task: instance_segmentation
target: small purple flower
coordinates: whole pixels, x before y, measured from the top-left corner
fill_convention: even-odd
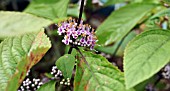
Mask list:
[[[70,39],[70,37],[66,35],[62,41],[64,44],[69,45]]]
[[[75,39],[79,38],[78,37],[77,31],[73,30],[75,31],[72,31],[72,37]]]
[[[87,46],[89,46],[91,45],[91,41],[87,41],[86,45],[87,43]]]
[[[66,29],[69,27],[69,23],[63,22],[65,23],[62,23],[63,26],[62,27]]]
[[[69,37],[72,33],[73,32],[69,29],[70,30],[66,30],[68,31],[66,32]]]
[[[79,30],[75,31],[77,32],[77,35],[81,35],[81,31]]]
[[[80,23],[78,27],[77,24],[77,22],[76,24],[75,19],[70,19],[66,21],[65,21],[60,24],[59,23],[58,34],[60,35],[64,34],[64,40],[63,38],[62,42],[67,45],[72,44],[79,46],[86,46],[90,47],[91,51],[93,49],[96,43],[96,39],[97,39],[94,32],[94,29],[90,28],[92,27],[87,24],[83,24],[83,20],[82,19]]]
[[[60,35],[63,33],[65,33],[65,32],[64,28],[60,27],[58,29],[59,36]]]
[[[85,30],[85,26],[84,24],[81,28],[81,30],[80,30],[83,35],[86,31]]]
[[[93,40],[91,45],[90,50],[93,50],[96,42],[97,41]]]
[[[80,39],[80,43],[85,44],[86,44],[86,41],[84,37],[83,37]]]
[[[90,34],[87,38],[88,41],[93,41],[93,36],[91,35]]]

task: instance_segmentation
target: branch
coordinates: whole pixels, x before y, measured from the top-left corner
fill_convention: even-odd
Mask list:
[[[84,61],[87,65],[87,66],[89,70],[91,74],[92,72],[92,75],[98,83],[99,83],[99,82],[94,74],[94,72],[90,67],[90,66],[86,60],[85,56],[84,56],[78,47],[75,47],[75,48],[80,54],[84,60]]]
[[[80,12],[79,15],[78,22],[77,26],[79,26],[81,21],[83,11],[84,5],[84,0],[81,0]],[[68,54],[71,54],[72,50],[74,47],[70,47],[69,52],[68,50]],[[76,30],[78,30],[78,27],[76,27]],[[74,41],[74,40],[73,39],[73,41]]]
[[[79,25],[81,21],[83,11],[84,5],[84,0],[81,0],[80,13],[79,12],[78,24],[77,26],[79,26]]]

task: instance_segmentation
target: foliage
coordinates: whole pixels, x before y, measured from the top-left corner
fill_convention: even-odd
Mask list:
[[[66,78],[71,78],[73,69],[75,64],[75,60],[74,56],[73,56],[70,54],[65,54],[65,55],[61,57],[56,61],[56,65],[58,68],[58,69],[62,71],[65,78],[68,79]]]
[[[42,30],[37,34],[34,33],[30,34],[26,34],[22,36],[18,36],[5,39],[0,45],[0,64],[1,62],[0,71],[0,86],[1,86],[0,90],[2,91],[7,90],[7,91],[16,90],[21,83],[25,76],[27,71],[41,59],[51,46],[51,44],[49,40]]]
[[[165,65],[169,62],[170,58],[169,57],[170,52],[169,47],[170,41],[169,43],[170,37],[170,32],[167,30],[151,30],[143,33],[136,37],[130,42],[126,48],[125,52],[124,61],[124,68],[125,74],[126,84],[127,88],[128,88],[132,87],[145,80],[151,77],[156,73]],[[141,69],[136,69],[139,68]],[[137,54],[139,55],[136,55]]]
[[[102,45],[108,45],[113,43],[114,42],[118,41],[130,31],[143,17],[155,7],[155,5],[151,4],[147,4],[141,3],[143,4],[135,4],[137,3],[129,5],[128,5],[112,13],[104,22],[103,24],[98,27],[96,34],[98,37],[99,42],[98,43]],[[136,12],[137,11],[139,12]],[[112,20],[114,21],[111,21]]]
[[[24,35],[22,34],[34,32],[36,33],[39,32],[41,28],[50,24],[51,24],[51,21],[47,20],[43,18],[36,17],[36,16],[24,13],[16,12],[8,12],[0,11],[0,17],[1,21],[2,21],[4,22],[0,22],[0,39],[3,39],[7,37],[10,37],[20,35]]]
[[[76,91],[94,91],[134,91],[132,90],[126,90],[125,87],[124,82],[124,78],[123,73],[110,63],[103,57],[99,55],[95,55],[92,53],[87,52],[83,51],[84,55],[86,59],[89,64],[89,69],[86,65],[83,58],[81,58],[80,56],[79,61],[77,64],[77,68],[74,82],[75,90]]]
[[[25,11],[26,12],[42,17],[52,20],[56,18],[59,18],[66,17],[67,3],[68,5],[69,0],[33,0],[31,4],[29,5]]]
[[[40,87],[37,91],[55,91],[55,86],[56,82],[55,81],[51,81],[47,83]]]
[[[163,0],[160,1],[156,0],[100,0],[97,2],[105,4],[97,6],[92,3],[92,0],[88,0],[86,6],[81,3],[77,4],[69,2],[71,0],[33,0],[23,12],[4,11],[0,11],[0,20],[2,21],[0,24],[0,37],[1,41],[0,46],[0,91],[16,91],[20,85],[24,83],[23,79],[27,78],[26,73],[31,69],[35,70],[34,65],[38,63],[38,67],[41,60],[47,64],[43,64],[43,68],[46,68],[49,64],[54,66],[51,73],[47,72],[39,72],[38,77],[42,79],[47,79],[43,85],[37,91],[48,91],[62,90],[62,88],[76,91],[142,91],[151,88],[145,85],[149,84],[153,84],[152,88],[162,89],[157,85],[162,84],[160,80],[170,80],[162,75],[163,72],[170,72],[170,70],[164,70],[164,66],[168,69],[168,63],[170,63],[170,23],[169,18],[170,18],[169,0]],[[111,7],[115,5],[116,10],[107,15],[107,18],[99,11],[106,7]],[[96,39],[98,40],[94,50],[89,49],[90,44],[95,45]],[[80,21],[82,17],[87,25]],[[123,6],[119,9],[116,8],[117,5]],[[63,40],[68,45],[63,45]],[[91,27],[97,27],[96,31]],[[76,19],[67,17],[77,17]],[[70,35],[70,31],[75,35]],[[51,49],[47,54],[46,52],[51,48]],[[84,41],[88,40],[89,44]],[[89,35],[95,35],[92,37]],[[70,38],[69,36],[75,36]],[[60,56],[59,58],[55,56]],[[55,61],[48,61],[53,60]]]

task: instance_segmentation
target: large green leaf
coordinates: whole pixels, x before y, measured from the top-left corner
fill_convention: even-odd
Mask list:
[[[74,82],[74,91],[128,91],[125,89],[124,82],[124,77],[122,72],[121,72],[114,66],[110,63],[103,57],[99,55],[97,55],[83,51],[83,52],[88,63],[90,67],[90,69],[85,65],[88,65],[84,63],[83,59],[80,58],[81,61],[78,61],[76,69],[76,72]]]
[[[105,6],[117,4],[115,3],[122,3],[126,1],[130,1],[128,0],[100,0],[101,2],[105,2],[106,1],[105,5],[104,3]]]
[[[39,32],[41,28],[50,24],[51,22],[51,21],[41,18],[28,14],[24,13],[16,12],[8,12],[0,11],[0,22],[1,20],[0,25],[0,39],[6,38],[7,37],[16,36],[27,33],[35,32]]]
[[[73,55],[69,54],[65,54],[65,55],[61,57],[56,61],[56,65],[58,69],[62,71],[63,76],[67,79],[67,78],[71,78],[73,69],[74,69],[75,61],[75,57]]]
[[[50,19],[52,20],[56,18],[66,17],[67,9],[69,1],[70,0],[33,0],[29,6],[28,6],[24,12],[26,12],[37,15],[38,16]]]
[[[125,50],[124,57],[124,63],[125,81],[126,87],[129,88],[133,87],[143,81],[151,77],[156,73],[169,62],[170,58],[170,31],[168,30],[150,30],[152,31],[147,31],[141,34],[132,40],[128,45]]]
[[[133,3],[139,3],[143,2],[148,3],[159,3],[161,1],[157,0],[99,0],[104,3],[106,4],[104,4],[105,6],[109,5],[120,4],[128,2]]]
[[[149,12],[156,6],[152,4],[145,4],[137,3],[139,4],[134,3],[136,4],[131,4],[119,9],[119,10],[116,11],[111,14],[98,28],[96,32],[96,34],[98,38],[98,44],[105,45],[112,44],[114,42],[118,41],[124,37],[140,20]]]
[[[26,34],[22,36],[13,37],[5,39],[0,45],[0,88],[1,86],[0,91],[16,91],[19,86],[24,78],[27,71],[35,64],[41,59],[51,46],[51,44],[49,40],[42,30],[37,34]]]
[[[157,4],[161,2],[158,0],[129,0],[127,0],[132,2],[130,3],[138,3],[142,2],[149,3],[153,3]]]
[[[37,91],[55,91],[55,87],[56,81],[51,81],[47,83],[46,83],[40,87]]]

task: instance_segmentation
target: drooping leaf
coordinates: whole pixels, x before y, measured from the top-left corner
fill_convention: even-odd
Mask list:
[[[137,34],[133,31],[129,33],[124,40],[117,51],[117,55],[122,56],[126,46],[130,40],[132,40],[136,35]],[[117,50],[115,49],[119,46],[120,40],[118,43],[117,41],[114,45],[110,46],[96,46],[96,48],[94,48],[102,52],[110,54],[115,54],[113,53]]]
[[[99,55],[97,55],[83,51],[85,57],[90,67],[89,69],[87,66],[88,65],[84,63],[83,59],[80,58],[81,61],[78,61],[76,68],[76,72],[74,82],[74,91],[134,91],[132,90],[126,90],[125,88],[124,81],[124,77],[122,72],[121,72],[114,66],[106,60],[107,59]]]
[[[112,44],[114,42],[118,41],[124,37],[122,36],[125,36],[139,21],[149,12],[156,6],[152,4],[134,3],[136,4],[125,5],[127,6],[123,7],[116,11],[111,14],[98,28],[96,32],[96,34],[98,38],[98,44],[105,45]]]
[[[13,37],[5,39],[0,45],[0,88],[1,86],[0,91],[16,91],[19,86],[24,78],[27,71],[41,59],[51,46],[51,44],[49,40],[42,30],[39,33],[35,34],[36,33],[26,34],[22,36]]]
[[[40,31],[41,28],[50,24],[51,22],[51,21],[41,18],[28,14],[24,13],[16,12],[8,12],[0,11],[0,38],[1,39],[8,37],[22,35],[22,34],[36,32],[36,33]]]
[[[66,17],[67,9],[69,1],[70,0],[33,0],[29,6],[28,6],[24,12],[25,12],[37,15],[38,16],[50,19],[52,20],[56,18]]]
[[[75,57],[73,55],[69,54],[65,54],[65,55],[61,57],[56,61],[56,65],[59,70],[61,70],[61,71],[63,75],[66,79],[69,78],[71,78],[73,69],[75,64]]]
[[[56,81],[51,81],[49,82],[44,84],[36,91],[55,91],[55,87]]]
[[[170,31],[168,30],[150,30],[152,31],[147,31],[141,34],[132,40],[128,45],[125,50],[124,57],[124,63],[125,81],[126,87],[129,88],[133,87],[147,79],[151,77],[156,73],[164,66],[169,62],[170,58]]]

